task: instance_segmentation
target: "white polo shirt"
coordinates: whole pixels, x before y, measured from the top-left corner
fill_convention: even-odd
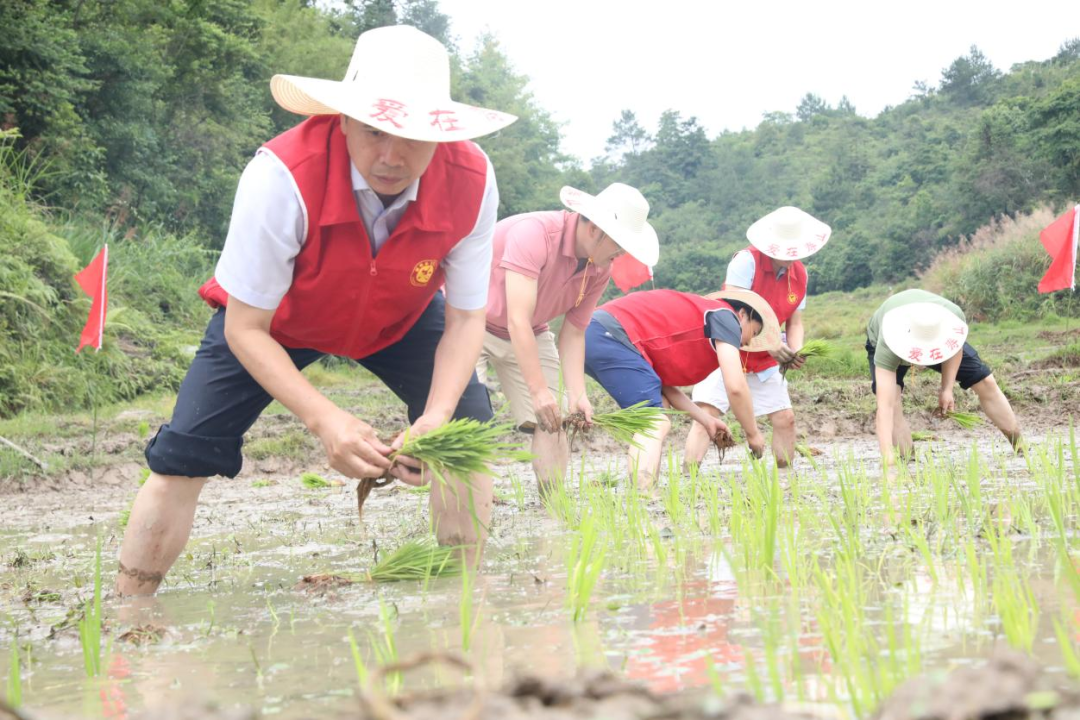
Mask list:
[[[292,284],[294,262],[307,236],[307,217],[298,187],[284,164],[273,154],[260,149],[246,167],[238,184],[227,238],[215,271],[215,279],[227,293],[245,303],[266,310],[276,309]],[[499,201],[497,185],[492,164],[485,154],[487,173],[485,192],[473,231],[458,242],[442,262],[445,273],[445,289],[448,305],[461,310],[476,310],[486,308],[494,231]],[[416,200],[422,177],[413,182],[386,208],[355,167],[350,163],[354,198],[376,255],[393,232],[411,202]]]

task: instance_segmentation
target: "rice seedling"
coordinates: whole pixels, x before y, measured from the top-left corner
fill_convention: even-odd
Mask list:
[[[532,455],[522,449],[521,443],[499,439],[513,430],[513,423],[496,424],[492,422],[482,422],[469,418],[453,420],[417,437],[406,437],[402,447],[392,455],[391,460],[401,456],[409,457],[424,463],[438,481],[446,486],[448,476],[456,477],[467,484],[471,475],[476,474],[490,475],[494,474],[491,464],[499,460],[526,461],[532,460]]]
[[[425,581],[434,577],[444,577],[456,575],[462,572],[463,565],[459,548],[438,545],[434,540],[429,538],[422,540],[413,540],[405,543],[392,552],[386,555],[363,576],[367,582],[393,582],[413,580]]]
[[[377,637],[368,630],[369,642],[378,664],[383,666],[397,663],[399,659],[393,625],[393,621],[396,611],[392,606],[385,604],[380,597],[379,602],[379,615],[381,626],[381,635]],[[402,676],[400,672],[387,673],[384,680],[387,692],[393,695],[400,691],[402,680]],[[354,663],[357,667],[358,679],[361,674],[360,667],[357,663],[358,652],[354,652]],[[370,673],[365,671],[365,679],[370,678]]]
[[[798,355],[807,359],[815,357],[826,358],[835,354],[836,348],[830,343],[822,339],[809,339],[797,352]]]
[[[308,489],[323,489],[332,487],[332,483],[316,473],[312,472],[303,472],[300,478],[300,481],[303,486]]]
[[[984,421],[982,417],[976,413],[966,412],[948,412],[945,417],[952,420],[964,430],[970,430],[982,425]]]
[[[592,420],[592,426],[602,429],[616,441],[623,444],[627,444],[640,448],[640,444],[634,440],[635,435],[643,435],[651,437],[657,425],[665,414],[672,414],[676,412],[659,408],[645,406],[645,400],[632,406],[611,412],[594,414]],[[579,425],[574,425],[574,421],[568,417],[569,425],[565,426],[576,431],[583,428]]]
[[[459,620],[461,628],[462,651],[467,653],[470,649],[472,640],[475,629],[479,621],[479,607],[473,612],[473,598],[474,574],[467,569],[461,573],[462,581],[461,595],[459,603]]]
[[[99,535],[96,545],[93,598],[85,602],[83,618],[79,620],[78,625],[80,641],[82,647],[85,671],[88,677],[97,677],[101,671],[101,628],[102,622],[101,599],[101,540]]]
[[[6,696],[6,701],[9,706],[16,709],[22,705],[21,661],[18,644],[18,638],[17,633],[12,640],[9,672],[7,681]]]
[[[606,556],[606,549],[600,545],[596,523],[591,515],[587,515],[582,520],[578,536],[568,556],[567,604],[573,611],[573,622],[578,623],[585,617],[593,590],[602,572]]]
[[[1073,645],[1069,632],[1066,628],[1065,624],[1070,622],[1069,618],[1065,618],[1060,622],[1056,617],[1053,621],[1054,630],[1061,652],[1063,664],[1067,672],[1075,679],[1080,679],[1080,657]]]
[[[363,659],[357,642],[356,641],[352,628],[348,628],[348,639],[355,670],[357,674],[358,686],[362,689],[366,687],[370,673],[369,669]]]
[[[1040,612],[1029,583],[1026,577],[1018,577],[1015,572],[997,572],[993,584],[993,603],[1008,643],[1014,647],[1031,653],[1038,629],[1038,623]]]
[[[919,431],[912,431],[911,435],[913,442],[927,442],[940,440],[932,431]]]

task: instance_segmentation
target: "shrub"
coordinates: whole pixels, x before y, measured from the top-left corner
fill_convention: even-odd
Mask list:
[[[955,246],[940,253],[921,277],[925,288],[948,297],[962,307],[970,320],[1027,320],[1052,314],[1074,316],[1080,314],[1080,301],[1072,291],[1039,295],[1037,287],[1051,260],[1038,239],[1040,230],[1054,220],[1056,214],[1044,207],[1015,218],[1004,217],[981,228]]]

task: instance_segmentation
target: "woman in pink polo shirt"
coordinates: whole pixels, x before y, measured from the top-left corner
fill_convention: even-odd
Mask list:
[[[494,367],[516,423],[524,431],[533,431],[533,467],[542,492],[547,484],[561,481],[566,469],[569,451],[561,415],[568,399],[571,412],[582,412],[590,422],[593,410],[586,394],[584,374],[585,333],[598,300],[608,283],[611,262],[625,252],[648,266],[656,265],[659,250],[656,232],[647,221],[649,206],[640,191],[616,182],[595,196],[564,186],[559,197],[569,211],[534,212],[509,217],[496,224],[486,319],[485,341],[476,372],[483,381],[488,363]],[[557,345],[547,323],[565,313]]]

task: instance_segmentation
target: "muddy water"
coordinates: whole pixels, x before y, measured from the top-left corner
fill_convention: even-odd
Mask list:
[[[357,522],[352,487],[305,491],[294,477],[274,477],[270,486],[253,488],[250,481],[216,481],[205,489],[190,543],[156,599],[105,599],[107,649],[103,678],[87,680],[74,619],[91,591],[95,536],[102,537],[104,566],[113,569],[119,541],[118,512],[129,506],[135,487],[12,496],[0,542],[0,677],[9,675],[11,645],[16,635],[23,652],[23,699],[40,717],[122,717],[139,710],[204,698],[284,717],[322,716],[354,709],[357,677],[348,639],[350,628],[368,665],[377,664],[376,647],[385,647],[387,624],[398,656],[429,649],[463,650],[463,623],[470,628],[469,659],[491,687],[524,670],[560,678],[584,667],[606,667],[663,693],[716,683],[729,690],[761,687],[764,696],[811,703],[838,715],[850,712],[840,672],[820,629],[813,594],[794,590],[782,577],[767,580],[741,572],[729,537],[670,522],[659,499],[648,506],[663,539],[665,560],[613,548],[585,619],[575,625],[566,606],[567,555],[574,534],[547,514],[529,483],[527,468],[515,468],[525,485],[523,503],[504,477],[483,572],[472,591],[472,619],[463,622],[461,578],[379,585],[361,582],[317,592],[293,589],[302,576],[317,573],[357,575],[372,565],[375,552],[427,531],[426,496],[402,490],[378,491],[367,502],[363,525]],[[941,544],[933,568],[873,519],[889,515],[880,505],[870,515],[865,615],[869,627],[903,626],[917,641],[920,668],[943,668],[985,657],[1005,641],[994,607],[978,599],[962,567],[962,550]],[[1019,531],[1010,539],[1041,610],[1033,653],[1053,667],[1062,664],[1051,620],[1060,617],[1066,597],[1049,545]],[[814,502],[838,505],[835,466],[874,458],[876,448],[867,441],[839,444],[783,482]],[[1034,490],[1023,460],[1003,456],[1001,442],[979,432],[990,474],[984,482],[987,501]],[[408,689],[460,681],[452,672],[429,669],[404,678]],[[971,436],[956,435],[935,444],[936,455],[965,458]],[[721,468],[708,461],[703,471],[739,476],[742,461],[732,452]],[[618,458],[598,456],[587,466],[586,480],[619,465]],[[807,533],[807,552],[820,552],[821,545]]]

